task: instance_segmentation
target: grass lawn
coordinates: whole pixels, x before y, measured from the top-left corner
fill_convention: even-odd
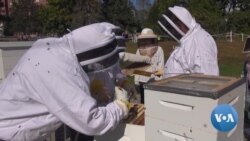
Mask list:
[[[242,51],[244,44],[239,38],[237,41],[237,39],[232,42],[232,43],[228,41],[224,40],[218,40],[216,41],[218,50],[218,59],[220,71],[220,75],[225,76],[231,76],[240,77],[242,71],[243,65],[244,55],[242,52]],[[165,63],[168,58],[170,54],[173,50],[173,45],[174,47],[175,43],[174,41],[163,41],[158,44],[163,48],[165,55]],[[133,53],[135,53],[137,48],[137,45],[136,44],[129,41],[128,43],[127,41],[127,51]]]

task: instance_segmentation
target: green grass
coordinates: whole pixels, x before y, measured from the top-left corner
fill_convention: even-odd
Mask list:
[[[227,63],[223,64],[220,64],[219,68],[220,70],[220,75],[227,76],[232,76],[239,77],[242,72],[242,65],[240,64],[234,64]]]
[[[224,40],[218,40],[216,41],[218,50],[218,59],[220,71],[220,75],[225,76],[231,76],[240,77],[242,71],[244,58],[244,53],[243,55],[242,51],[244,44],[239,38],[238,40],[234,40],[232,43]],[[158,44],[163,48],[165,56],[165,63],[166,61],[173,50],[173,46],[175,45],[175,42],[171,41],[163,41]],[[137,48],[137,45],[136,44],[131,42],[127,42],[127,51],[133,53],[135,53]]]
[[[226,76],[234,76],[238,77],[240,76],[243,69],[244,55],[242,52],[242,51],[244,44],[245,43],[240,40],[236,40],[232,42],[233,43],[226,41],[217,41],[218,53],[218,57],[220,72],[221,75]]]

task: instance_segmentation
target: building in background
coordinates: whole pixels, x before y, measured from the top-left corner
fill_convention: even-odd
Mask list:
[[[0,10],[0,14],[4,16],[9,16],[10,12],[11,13],[13,5],[13,2],[16,2],[14,1],[18,2],[18,0],[1,0],[3,4],[3,5]],[[39,5],[46,5],[47,4],[47,0],[35,0],[33,1]]]

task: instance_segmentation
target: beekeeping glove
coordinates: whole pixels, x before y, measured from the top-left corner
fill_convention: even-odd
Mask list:
[[[116,85],[115,90],[115,103],[122,109],[124,117],[125,119],[128,115],[128,113],[131,107],[130,103],[128,101],[128,97],[129,99],[127,91],[120,87],[117,87]]]
[[[131,102],[131,99],[133,101],[137,100],[136,95],[137,92],[135,86],[129,82],[128,78],[124,75],[120,74],[117,74],[116,77],[116,86],[120,87],[127,91],[128,101]]]
[[[154,72],[154,75],[158,76],[162,76],[164,73],[164,69],[162,68]]]

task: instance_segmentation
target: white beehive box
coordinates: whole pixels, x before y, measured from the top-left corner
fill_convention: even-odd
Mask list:
[[[127,119],[122,121],[115,129],[108,132],[103,135],[99,136],[95,136],[95,141],[145,141],[145,136],[144,115],[144,105],[142,104],[134,104],[133,108],[131,108],[129,115]],[[133,111],[135,112],[132,112]]]
[[[243,141],[244,108],[245,98],[245,84],[243,79],[238,79],[230,77],[221,77],[200,75],[196,75],[182,75],[145,85],[145,127],[146,141],[150,141],[154,140],[161,141],[237,141]],[[218,104],[230,104],[238,111],[239,120],[236,128],[235,128],[229,132],[225,133],[217,131],[213,126],[210,119],[212,111]]]
[[[103,135],[99,136],[95,136],[95,137],[94,141],[145,141],[145,128],[144,126],[129,124],[122,124],[124,123],[120,124],[114,129],[115,130],[109,131]]]

